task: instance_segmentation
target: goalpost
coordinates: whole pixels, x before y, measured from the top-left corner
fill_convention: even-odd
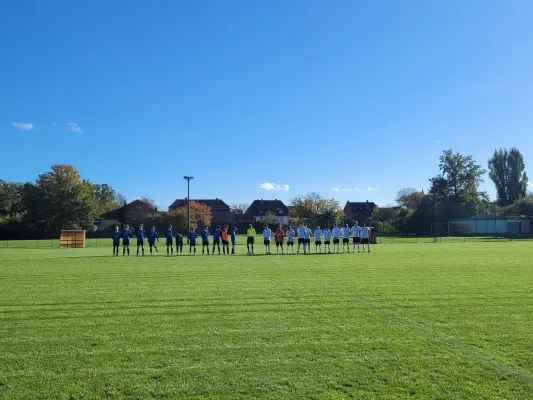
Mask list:
[[[86,234],[85,230],[62,230],[60,237],[60,248],[86,248]]]

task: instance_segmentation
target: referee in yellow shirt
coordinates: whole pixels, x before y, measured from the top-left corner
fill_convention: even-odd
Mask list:
[[[249,255],[253,255],[254,251],[254,242],[256,234],[256,232],[252,225],[251,223],[247,231],[247,247],[248,253]],[[251,247],[251,251],[250,249]]]

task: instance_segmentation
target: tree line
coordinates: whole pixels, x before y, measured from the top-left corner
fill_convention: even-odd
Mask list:
[[[91,230],[95,221],[102,215],[112,210],[121,209],[121,213],[117,217],[120,223],[127,223],[133,226],[140,223],[158,225],[172,224],[182,231],[187,225],[187,211],[185,207],[166,213],[159,213],[152,199],[142,198],[140,204],[146,206],[126,208],[126,198],[109,185],[96,183],[82,178],[80,173],[71,165],[53,165],[50,170],[38,176],[35,182],[17,183],[0,181],[0,237],[28,237],[33,235],[56,237],[64,229],[80,229]],[[211,221],[211,208],[191,201],[191,225],[205,224],[209,225]]]
[[[509,150],[505,149],[496,149],[487,164],[489,175],[495,186],[497,197],[495,202],[491,202],[487,193],[478,189],[487,171],[469,155],[463,155],[450,149],[444,150],[439,159],[439,174],[431,179],[428,193],[411,188],[404,188],[397,192],[396,205],[376,209],[372,217],[372,222],[378,230],[384,233],[423,233],[430,232],[433,223],[445,223],[454,218],[468,218],[478,215],[493,215],[507,217],[533,217],[533,195],[527,192],[528,180],[523,157],[519,150],[513,147]]]
[[[430,179],[430,189],[426,192],[412,188],[401,189],[397,194],[396,205],[376,208],[373,214],[363,221],[370,224],[383,233],[420,233],[429,232],[434,221],[445,223],[454,218],[466,218],[481,214],[513,217],[524,216],[533,219],[533,196],[527,192],[528,182],[523,156],[517,148],[495,150],[487,164],[488,175],[495,185],[497,198],[495,203],[491,202],[486,192],[478,190],[487,171],[469,155],[463,155],[450,149],[444,150],[439,159],[439,173]],[[107,184],[94,183],[81,177],[80,173],[71,165],[53,165],[50,170],[38,176],[35,182],[15,183],[0,180],[0,236],[18,237],[21,232],[32,232],[57,236],[62,229],[91,229],[96,219],[107,212],[122,208],[123,213],[117,217],[120,223],[153,225],[158,227],[171,224],[178,229],[185,230],[187,223],[187,206],[167,213],[159,213],[151,198],[143,198],[141,202],[149,207],[125,208],[126,199]],[[338,201],[333,198],[327,198],[314,191],[291,199],[289,216],[291,224],[305,223],[311,226],[339,224],[347,221]],[[207,206],[191,201],[191,226],[205,226],[211,224],[211,209]],[[278,223],[275,213],[269,212],[264,217],[265,222],[271,224]],[[233,208],[246,210],[247,204],[236,204]]]

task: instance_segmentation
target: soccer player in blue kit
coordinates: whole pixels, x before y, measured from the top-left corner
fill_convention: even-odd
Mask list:
[[[236,234],[237,228],[235,227],[233,227],[231,233],[232,250],[232,254],[235,254],[236,238]]]
[[[194,254],[196,254],[196,240],[198,235],[196,233],[194,228],[191,228],[189,234],[188,233],[189,245],[189,254],[194,248]]]
[[[201,231],[202,245],[202,254],[205,254],[205,249],[207,249],[207,253],[209,256],[209,234],[208,229],[206,226],[202,232]]]
[[[137,252],[136,254],[138,257],[139,253],[139,248],[143,249],[142,250],[142,254],[144,257],[144,245],[145,235],[145,231],[143,227],[143,224],[140,224],[138,229],[136,230],[137,242]]]
[[[215,247],[219,248],[218,249],[218,253],[220,256],[220,243],[222,231],[220,225],[218,225],[215,229],[213,233],[213,244],[212,253],[214,256],[215,252]]]
[[[118,256],[119,254],[120,239],[121,235],[118,226],[115,226],[115,230],[113,234],[113,256]]]
[[[169,225],[165,235],[166,239],[167,255],[173,255],[173,247],[174,231],[172,225]]]
[[[156,231],[154,226],[152,226],[151,231],[148,238],[150,254],[152,254],[152,248],[155,248],[155,251],[158,252],[157,245],[156,247],[156,243],[158,240],[158,235]]]
[[[183,252],[183,236],[181,233],[177,233],[175,237],[176,243],[176,251],[177,255],[182,254]]]
[[[129,225],[125,225],[122,235],[123,241],[123,256],[126,254],[126,250],[128,255],[129,257],[130,252],[129,248],[130,240],[132,233],[130,229]]]

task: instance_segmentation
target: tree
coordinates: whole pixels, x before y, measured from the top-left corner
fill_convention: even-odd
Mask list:
[[[101,215],[107,212],[118,208],[116,202],[116,194],[114,190],[110,186],[106,184],[93,184],[92,186],[94,191],[95,201],[95,212],[97,216]]]
[[[163,222],[167,225],[173,225],[174,229],[178,232],[186,232],[187,226],[187,210],[185,206],[180,208],[176,209],[165,214],[163,218]]]
[[[496,188],[498,205],[501,206],[507,206],[512,204],[516,201],[526,196],[527,192],[528,178],[525,169],[525,164],[522,155],[519,150],[513,147],[510,150],[504,149],[495,150],[493,156],[488,160],[489,176],[494,183]]]
[[[232,204],[230,208],[235,211],[242,211],[242,213],[245,213],[249,206],[249,204],[247,203],[234,203],[236,204]]]
[[[318,193],[314,192],[310,192],[303,196],[296,196],[291,202],[291,206],[290,218],[295,221],[302,222],[309,224],[325,225],[328,224],[339,223],[343,217],[343,212],[338,201],[333,198],[328,199],[323,197]]]
[[[269,210],[269,211],[266,212],[263,218],[263,222],[269,224],[273,224],[277,223],[277,218],[274,212],[273,212]]]
[[[339,202],[333,198],[323,199],[321,206],[320,212],[318,216],[320,221],[319,222],[320,225],[340,224],[344,217],[344,212],[341,207]]]
[[[372,218],[372,222],[378,232],[389,234],[401,232],[401,227],[404,223],[404,220],[407,212],[400,207],[388,206],[386,207],[376,207],[373,212]]]
[[[486,171],[479,165],[475,161],[471,155],[464,156],[459,153],[455,153],[450,149],[444,150],[440,158],[440,162],[439,166],[441,173],[436,177],[430,180],[432,184],[431,192],[435,193],[443,199],[461,202],[476,202],[479,198],[479,194],[478,190],[479,184],[483,181],[482,177]]]
[[[125,196],[120,193],[115,193],[115,208],[119,208],[122,207],[127,204],[127,201]]]
[[[396,201],[399,207],[403,208],[407,210],[416,210],[419,205],[422,201],[424,197],[424,193],[413,188],[405,188],[397,191]]]
[[[509,208],[512,215],[517,217],[522,216],[529,218],[533,218],[533,197],[528,196],[519,199],[512,204]]]
[[[313,200],[307,196],[298,196],[291,200],[291,205],[290,218],[297,221],[302,222],[311,223],[314,217],[315,211],[315,205]]]
[[[193,201],[191,199],[190,205],[191,227],[198,227],[199,225],[208,226],[211,224],[212,215],[211,212],[211,206]]]
[[[95,214],[95,197],[93,187],[89,182],[80,180],[80,174],[72,165],[53,165],[50,171],[39,176],[35,184],[25,184],[23,191],[23,202],[26,213],[24,217],[28,224],[53,233],[57,233],[63,229],[85,229],[91,224]]]
[[[0,218],[7,217],[13,217],[18,213],[22,212],[21,204],[22,198],[21,199],[23,185],[16,183],[6,182],[0,179]]]

